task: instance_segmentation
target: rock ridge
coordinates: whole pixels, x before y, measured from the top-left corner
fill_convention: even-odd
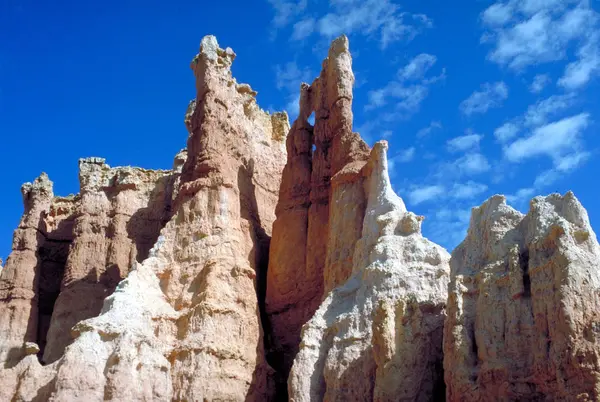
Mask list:
[[[525,215],[507,205],[505,196],[495,195],[473,210],[466,239],[451,253],[421,235],[422,217],[409,211],[390,183],[386,140],[369,147],[352,128],[353,72],[348,38],[343,35],[332,42],[317,78],[300,86],[299,115],[290,128],[287,112],[267,113],[256,102],[257,91],[232,77],[231,66],[237,56],[231,48],[221,48],[213,35],[204,37],[190,65],[196,84],[196,97],[188,103],[183,120],[188,133],[186,147],[176,154],[170,171],[110,166],[100,157],[79,159],[80,193],[65,197],[54,196],[53,184],[45,173],[22,187],[24,213],[14,235],[11,254],[0,272],[0,400],[21,401],[421,401],[564,400],[591,401],[600,399],[600,248],[584,208],[572,192],[535,197]]]

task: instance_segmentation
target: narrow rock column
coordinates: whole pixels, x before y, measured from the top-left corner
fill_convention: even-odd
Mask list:
[[[0,364],[0,368],[8,368],[14,365],[25,355],[29,353],[35,354],[38,350],[26,350],[24,342],[36,342],[38,334],[38,286],[41,263],[38,251],[45,241],[46,229],[44,219],[49,210],[53,197],[52,183],[46,174],[42,173],[33,183],[27,183],[22,186],[24,212],[19,226],[15,231],[13,239],[12,251],[0,276]]]
[[[303,84],[301,89],[299,118],[294,122],[288,138],[288,159],[282,181],[267,276],[266,310],[272,330],[271,335],[269,361],[278,371],[282,378],[286,378],[299,346],[302,325],[313,315],[326,292],[347,279],[351,272],[354,245],[360,236],[365,200],[360,171],[368,157],[369,148],[358,134],[352,132],[352,87],[354,82],[348,39],[343,36],[333,41],[319,77],[310,86]],[[315,127],[311,126],[307,118],[315,112]]]

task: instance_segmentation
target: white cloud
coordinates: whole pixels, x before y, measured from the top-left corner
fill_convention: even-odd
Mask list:
[[[490,60],[515,70],[521,70],[530,66],[564,59],[567,55],[567,50],[570,44],[590,36],[595,30],[598,19],[598,15],[590,6],[589,2],[576,0],[511,0],[507,2],[497,2],[486,9],[481,15],[483,24],[489,29],[482,36],[481,42],[493,44],[493,48],[487,56]]]
[[[549,84],[551,80],[549,76],[546,74],[537,74],[534,78],[529,88],[530,92],[534,93],[535,94],[539,93]]]
[[[440,244],[450,250],[463,241],[466,235],[470,220],[471,212],[471,208],[461,205],[459,205],[452,208],[444,207],[436,210],[428,211],[428,216],[432,215],[433,219],[426,219],[423,223],[423,231],[425,235],[434,239]]]
[[[308,68],[300,69],[296,62],[289,62],[284,65],[275,65],[275,73],[276,85],[278,89],[285,89],[296,94],[300,92],[300,83],[309,81],[311,77],[311,72]]]
[[[579,139],[584,129],[588,126],[589,120],[589,114],[585,113],[573,116],[536,128],[531,136],[517,140],[504,149],[505,157],[512,162],[518,162],[528,158],[545,155],[556,158],[572,150],[579,145]]]
[[[291,121],[295,120],[299,113],[300,84],[310,80],[311,76],[310,70],[306,68],[303,69],[299,68],[296,62],[289,62],[284,65],[276,65],[274,69],[275,73],[276,86],[280,90],[287,92],[287,102],[284,109],[288,112]]]
[[[414,148],[416,147],[411,147],[401,151],[391,159],[393,160],[401,163],[405,163],[409,162],[414,159],[416,149]]]
[[[559,80],[557,84],[569,90],[576,90],[586,85],[591,80],[594,75],[600,74],[600,53],[598,36],[594,36],[583,46],[578,51],[578,60],[568,64],[562,77]]]
[[[432,26],[432,22],[427,16],[420,14],[412,14],[400,11],[400,6],[388,0],[346,0],[342,1],[330,1],[330,7],[328,13],[319,19],[316,26],[319,33],[326,38],[330,39],[343,33],[348,35],[357,34],[369,37],[378,37],[382,48],[387,47],[390,43],[403,40],[410,41],[423,30]]]
[[[455,183],[450,193],[453,198],[458,199],[471,199],[483,193],[488,189],[487,185],[479,183],[473,181],[469,181],[465,183]]]
[[[535,189],[533,188],[527,187],[529,188],[523,188],[519,189],[516,193],[509,195],[506,196],[508,202],[514,204],[518,206],[529,200],[533,195],[535,193]]]
[[[591,153],[584,151],[580,151],[568,155],[557,158],[555,161],[556,170],[563,172],[569,172],[574,170],[582,165],[589,157]]]
[[[474,133],[462,136],[456,137],[447,141],[447,147],[450,152],[462,152],[478,147],[483,135],[475,134]]]
[[[300,95],[295,95],[297,96],[292,95],[288,100],[286,104],[285,109],[288,113],[290,120],[290,121],[294,121],[297,117],[299,113],[299,109]]]
[[[417,138],[422,138],[427,136],[433,131],[438,129],[442,129],[442,125],[440,122],[436,121],[432,121],[428,126],[421,129],[416,134]]]
[[[465,100],[460,105],[460,109],[464,114],[469,115],[476,113],[486,113],[491,108],[499,107],[508,97],[508,88],[504,82],[497,82],[492,84],[488,83],[483,84],[480,91],[475,91]]]
[[[510,122],[505,123],[494,131],[494,135],[499,142],[503,143],[513,138],[517,135],[519,131],[519,127],[515,124]]]
[[[393,133],[394,132],[390,130],[386,130],[382,132],[381,135],[382,138],[386,139],[391,137]]]
[[[307,5],[307,0],[292,1],[280,0],[267,0],[271,5],[274,9],[275,15],[273,19],[273,23],[276,28],[282,27],[286,25],[294,18],[298,15],[303,12]]]
[[[398,74],[401,80],[416,80],[423,79],[425,75],[432,66],[436,63],[437,59],[434,55],[423,53],[417,56],[410,61],[406,66],[399,70]]]
[[[469,153],[451,161],[441,162],[435,169],[434,175],[437,179],[445,182],[454,177],[469,176],[476,175],[487,172],[491,169],[491,165],[485,156],[478,152],[473,153]]]
[[[410,191],[408,195],[409,200],[413,205],[417,205],[424,202],[430,201],[434,199],[438,198],[445,193],[445,188],[440,185],[433,185],[429,186],[418,187]]]
[[[486,172],[490,170],[490,165],[486,157],[478,152],[473,154],[469,154],[462,157],[455,161],[453,164],[458,170],[460,172],[464,174],[478,174]]]
[[[565,95],[555,95],[540,101],[533,105],[529,106],[527,111],[524,116],[524,125],[530,127],[543,125],[547,123],[549,118],[555,117],[558,113],[571,107],[576,101],[574,94],[567,94]]]
[[[482,19],[484,23],[489,25],[496,26],[500,26],[505,24],[509,22],[512,18],[513,9],[509,4],[499,3],[495,3],[486,9],[482,14]]]
[[[534,187],[540,189],[546,187],[550,185],[559,179],[559,175],[557,171],[553,169],[550,169],[539,174],[536,178],[534,182]]]
[[[314,18],[308,18],[301,20],[294,24],[291,39],[294,40],[301,40],[311,35],[315,28],[316,22]]]
[[[534,181],[534,187],[537,189],[542,189],[549,186],[555,182],[571,173],[585,163],[590,156],[590,153],[585,151],[576,151],[568,155],[556,158],[554,161],[554,167],[539,174]]]
[[[442,78],[440,76],[429,79],[425,77],[426,74],[436,62],[436,57],[428,54],[420,54],[407,63],[404,67],[400,68],[397,73],[397,80],[390,81],[385,87],[370,91],[368,94],[369,103],[365,106],[365,110],[371,110],[386,105],[391,97],[396,100],[395,105],[398,115],[392,115],[389,120],[393,120],[394,117],[406,118],[419,111],[421,104],[429,94],[429,86]],[[445,77],[444,73],[441,74]]]

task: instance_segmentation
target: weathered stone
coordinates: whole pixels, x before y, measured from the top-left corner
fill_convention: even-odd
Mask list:
[[[346,401],[435,400],[443,395],[442,352],[442,338],[450,256],[445,250],[422,237],[420,230],[421,217],[407,211],[402,201],[392,190],[387,169],[386,142],[378,142],[373,149],[369,162],[363,169],[367,202],[362,229],[362,236],[355,245],[351,277],[347,281],[330,292],[312,318],[302,329],[302,341],[289,378],[288,388],[291,401]]]
[[[358,173],[368,157],[369,148],[358,134],[352,132],[352,88],[354,81],[347,37],[343,36],[333,41],[319,77],[310,86],[302,83],[299,115],[292,127],[287,140],[288,159],[283,174],[273,233],[267,277],[266,309],[271,330],[269,362],[286,378],[300,343],[300,329],[315,312],[327,292],[350,276],[354,246],[360,235],[365,204],[362,177]],[[316,115],[314,127],[307,121],[312,112]]]
[[[585,210],[570,191],[563,196],[557,194],[533,198],[526,216],[506,205],[504,196],[494,196],[473,211],[467,239],[452,252],[447,322],[444,336],[445,372],[448,401],[540,400],[597,400],[600,396],[600,263],[600,249]]]
[[[155,171],[128,167],[110,168],[102,158],[87,158],[79,160],[80,200],[76,205],[72,231],[73,239],[64,268],[59,294],[53,309],[43,359],[44,363],[52,363],[62,356],[65,347],[72,342],[71,328],[78,322],[99,315],[104,298],[111,294],[120,280],[126,276],[134,261],[140,262],[146,258],[149,250],[155,242],[161,229],[169,218],[175,173],[168,171]]]
[[[70,202],[67,251],[59,278],[60,294],[53,309],[44,354],[45,367],[25,356],[34,349],[23,342],[36,342],[35,330],[9,318],[3,322],[7,336],[1,346],[3,362],[12,366],[0,372],[0,400],[41,398],[53,400],[267,400],[274,386],[270,385],[272,371],[265,361],[259,301],[264,299],[269,244],[281,174],[285,161],[285,135],[289,129],[286,113],[267,114],[256,105],[255,94],[248,85],[236,83],[229,69],[235,55],[231,49],[221,50],[213,36],[203,38],[200,54],[192,62],[199,95],[186,111],[185,122],[190,131],[187,148],[176,155],[172,171],[153,171],[136,168],[110,168],[101,157],[80,160],[81,193]],[[17,300],[25,323],[35,315],[40,243],[38,226],[32,227],[32,217],[60,215],[65,199],[54,198],[45,175],[23,190],[28,194],[22,229],[32,229],[16,238],[14,250],[2,278],[24,295],[22,302],[7,294],[0,312],[10,314]],[[57,221],[47,218],[43,225],[63,228]],[[28,261],[16,260],[25,249]],[[4,357],[11,351],[16,350],[10,361]],[[36,380],[24,380],[25,375],[34,375]]]
[[[354,80],[346,36],[334,40],[319,76],[311,85],[301,84],[300,114],[290,130],[287,113],[266,113],[256,105],[256,92],[249,85],[237,83],[229,70],[236,53],[219,47],[215,38],[207,35],[191,65],[196,79],[197,98],[190,102],[183,121],[189,132],[187,147],[176,154],[171,171],[155,171],[129,167],[110,168],[101,157],[80,160],[80,195],[56,198],[46,174],[23,186],[24,214],[14,236],[13,250],[0,274],[0,401],[283,400],[288,394],[292,401],[411,401],[562,400],[600,400],[600,249],[584,209],[571,193],[535,198],[526,216],[506,206],[503,196],[495,196],[474,211],[468,236],[452,255],[421,236],[421,217],[409,212],[391,187],[386,158],[387,142],[376,143],[372,151],[352,128],[352,88]],[[307,121],[314,112],[315,127]]]
[[[2,306],[0,310],[0,361],[6,369],[17,364],[20,359],[27,354],[23,346],[25,342],[37,342],[38,336],[39,296],[38,291],[40,279],[39,273],[42,263],[37,251],[43,247],[47,237],[47,227],[46,220],[53,198],[53,184],[44,172],[32,183],[26,183],[20,188],[23,196],[24,212],[19,227],[15,230],[12,247],[12,251],[3,270],[0,279],[0,302]]]

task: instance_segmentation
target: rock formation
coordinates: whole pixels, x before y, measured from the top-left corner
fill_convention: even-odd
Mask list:
[[[345,35],[333,41],[319,77],[300,88],[300,113],[290,130],[286,113],[269,114],[258,107],[252,87],[235,82],[230,69],[236,53],[219,47],[215,38],[207,35],[191,64],[196,80],[196,98],[189,103],[184,122],[188,130],[187,148],[176,154],[172,170],[157,171],[127,167],[110,168],[101,158],[81,159],[79,166],[80,194],[55,198],[51,182],[45,174],[23,187],[24,214],[14,236],[12,252],[0,274],[0,401],[273,401],[385,401],[600,400],[600,249],[584,209],[571,193],[534,198],[527,216],[507,206],[503,197],[495,196],[474,210],[467,238],[451,255],[421,235],[421,217],[409,212],[391,187],[386,160],[387,142],[378,142],[371,150],[352,128],[352,72],[348,41]]]
[[[444,362],[448,401],[539,400],[599,400],[600,394],[600,249],[585,210],[571,192],[562,196],[557,194],[533,198],[526,216],[506,205],[505,197],[495,196],[473,211],[467,239],[452,252],[447,318],[444,340]]]
[[[265,362],[259,300],[264,298],[264,285],[270,237],[281,174],[286,159],[284,142],[289,126],[286,113],[267,114],[256,105],[254,92],[248,85],[236,83],[229,70],[235,55],[231,49],[220,49],[214,37],[204,37],[199,55],[191,62],[197,84],[197,98],[190,103],[185,121],[190,133],[186,151],[177,155],[173,171],[152,171],[130,168],[109,168],[101,159],[93,158],[80,161],[81,194],[71,199],[53,199],[51,183],[44,174],[32,185],[24,185],[25,215],[15,235],[14,249],[2,274],[0,351],[4,368],[0,373],[0,400],[150,400],[266,400],[272,387],[268,385],[272,371]],[[49,307],[52,319],[42,315],[42,281],[46,271],[51,272],[55,302]],[[57,239],[59,227],[64,254],[43,251],[49,240]],[[47,338],[37,334],[42,321],[49,327]],[[46,339],[45,351],[37,346]],[[44,354],[39,364],[36,353]]]
[[[313,317],[303,329],[300,350],[294,362],[289,381],[290,401],[345,401],[434,400],[444,396],[442,364],[442,339],[450,257],[444,249],[423,238],[420,232],[422,217],[406,211],[404,203],[392,190],[387,169],[386,142],[376,143],[368,163],[363,169],[367,202],[362,229],[362,235],[355,247],[351,277],[342,285],[335,288],[326,298]]]
[[[325,294],[350,276],[355,243],[360,237],[366,200],[360,172],[368,157],[369,148],[357,133],[352,133],[352,89],[354,81],[347,37],[343,36],[333,41],[319,77],[310,86],[303,84],[301,88],[299,115],[292,127],[287,139],[288,160],[284,170],[276,213],[267,276],[266,310],[271,328],[270,363],[286,378],[299,345],[301,328],[313,315]],[[314,128],[307,120],[314,111],[315,118]]]

